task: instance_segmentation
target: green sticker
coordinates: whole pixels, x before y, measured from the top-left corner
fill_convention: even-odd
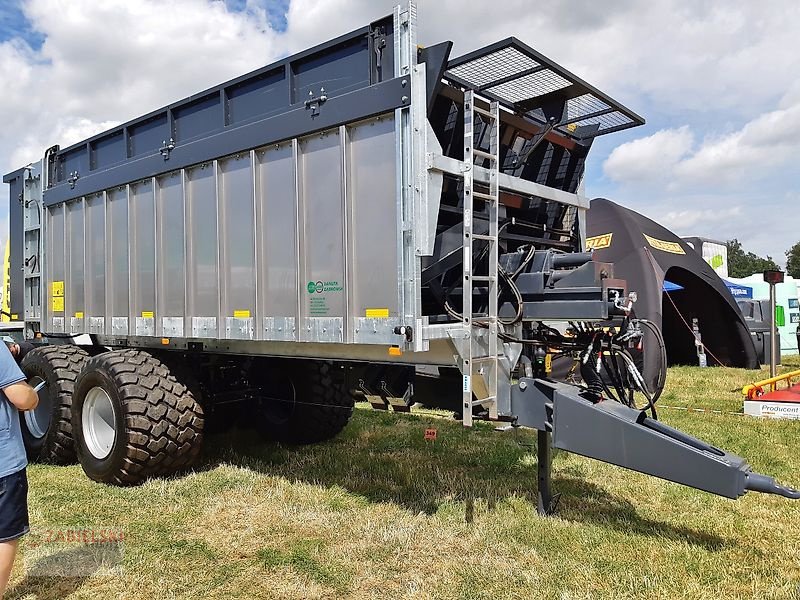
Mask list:
[[[344,289],[338,281],[325,281],[327,282],[319,281],[309,281],[307,285],[307,290],[310,295],[315,293],[320,294],[324,292],[340,292]]]

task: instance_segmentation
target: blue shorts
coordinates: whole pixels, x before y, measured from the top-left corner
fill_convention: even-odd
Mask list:
[[[28,483],[25,468],[16,473],[0,478],[0,543],[15,540],[29,532],[29,520],[27,502]]]

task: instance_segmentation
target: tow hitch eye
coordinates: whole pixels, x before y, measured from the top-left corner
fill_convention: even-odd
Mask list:
[[[750,491],[755,491],[765,493],[778,495],[792,499],[800,499],[800,491],[789,487],[780,485],[775,482],[774,478],[756,473],[752,472],[747,475],[746,489]]]

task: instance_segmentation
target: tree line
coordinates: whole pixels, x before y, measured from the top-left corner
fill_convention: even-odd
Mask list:
[[[761,257],[752,252],[745,251],[738,239],[735,238],[726,242],[728,257],[728,268],[729,276],[736,278],[745,277],[768,270],[778,270],[778,266],[771,256]],[[787,260],[786,271],[789,276],[800,279],[800,241],[785,252]]]

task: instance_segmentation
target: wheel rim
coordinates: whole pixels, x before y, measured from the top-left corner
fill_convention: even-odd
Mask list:
[[[37,408],[23,412],[26,426],[31,436],[36,439],[42,439],[47,433],[50,426],[52,415],[52,406],[48,388],[45,384],[37,393],[38,397],[38,403]],[[35,376],[29,380],[29,384],[35,388],[44,381],[41,377]]]
[[[89,390],[84,401],[82,413],[82,427],[83,437],[88,450],[96,459],[104,459],[111,453],[116,437],[116,416],[113,404],[108,394],[102,387],[97,386]]]

